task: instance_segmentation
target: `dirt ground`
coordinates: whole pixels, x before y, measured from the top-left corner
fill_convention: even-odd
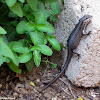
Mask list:
[[[60,53],[56,52],[53,56],[49,58],[49,60],[58,64],[58,67],[53,69],[51,67],[50,69],[50,64],[46,64],[42,63],[41,64],[39,67],[35,67],[34,65],[32,72],[28,73],[25,69],[24,67],[24,69],[22,74],[17,74],[11,71],[6,64],[1,67],[0,68],[0,100],[100,100],[100,89],[99,87],[95,88],[90,88],[86,89],[82,87],[77,87],[71,84],[68,80],[66,76],[63,76],[60,78],[54,83],[41,93],[40,92],[41,88],[46,84],[43,84],[48,82],[56,76],[60,71],[62,63],[62,57]],[[33,86],[29,83],[32,82],[33,82]],[[23,64],[22,66],[25,67]],[[79,98],[80,97],[82,98]]]

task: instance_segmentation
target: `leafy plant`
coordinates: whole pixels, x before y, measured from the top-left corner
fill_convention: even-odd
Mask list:
[[[48,42],[52,47],[58,51],[60,51],[60,45],[59,43],[52,34],[53,33],[55,32],[53,25],[50,23],[56,20],[55,14],[60,14],[60,10],[58,2],[58,0],[1,0],[0,3],[0,45],[0,67],[4,62],[8,63],[9,68],[15,72],[17,73],[21,73],[21,69],[19,69],[19,64],[21,63],[25,63],[26,67],[29,72],[31,71],[33,66],[33,61],[37,67],[40,65],[41,59],[41,54],[43,54],[47,56],[51,56],[53,52],[52,49],[48,46]],[[52,68],[56,67],[57,66],[52,63]]]
[[[48,59],[44,60],[41,61],[47,64],[50,64],[51,66],[51,68],[56,68],[57,66],[58,65],[53,63],[49,61],[48,60]]]

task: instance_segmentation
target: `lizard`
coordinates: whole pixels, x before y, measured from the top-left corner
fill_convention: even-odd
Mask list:
[[[89,34],[85,32],[87,25],[91,22],[92,16],[90,15],[84,15],[79,21],[76,25],[75,27],[68,38],[67,42],[67,46],[68,52],[67,50],[68,54],[67,52],[67,58],[63,67],[60,73],[49,83],[41,89],[41,92],[51,85],[53,83],[64,73],[68,66],[70,62],[74,52],[72,51],[77,48],[83,35]]]

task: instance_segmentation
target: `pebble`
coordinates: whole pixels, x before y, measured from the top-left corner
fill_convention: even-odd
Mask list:
[[[18,91],[18,87],[16,87],[15,86],[14,91]]]
[[[30,89],[31,86],[28,80],[26,83],[25,81],[25,89],[28,89],[26,90]]]
[[[23,98],[18,98],[18,100],[23,100]]]
[[[53,98],[51,99],[53,100],[57,100],[57,96]]]
[[[24,95],[20,94],[18,100],[24,100],[23,96]]]
[[[21,94],[19,94],[19,98],[23,98],[23,95]]]
[[[17,83],[16,87],[24,88],[24,84]]]
[[[15,97],[18,97],[18,93],[14,92],[16,93],[13,93],[14,98]]]
[[[35,82],[36,85],[41,86],[43,83],[39,80],[41,79],[37,79]]]
[[[35,80],[38,82],[40,82],[40,79]]]
[[[28,94],[28,91],[24,88],[19,88],[19,93],[24,94]]]
[[[30,89],[33,90],[34,89],[33,86],[30,86]]]

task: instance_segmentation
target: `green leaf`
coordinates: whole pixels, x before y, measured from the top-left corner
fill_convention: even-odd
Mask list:
[[[54,32],[54,27],[48,22],[44,23],[46,24],[40,24],[36,25],[36,28],[40,31],[46,32],[49,33],[54,33],[55,31]]]
[[[6,43],[4,42],[3,41],[2,37],[0,37],[0,43],[2,51],[2,55],[6,57],[8,57],[12,59],[14,59],[14,57],[13,53]]]
[[[28,53],[20,54],[19,57],[19,62],[21,63],[25,63],[29,61],[32,57],[32,53],[30,52]]]
[[[32,26],[34,25],[30,23],[24,20],[24,21],[19,22],[16,28],[16,31],[20,34],[24,34],[26,32],[30,32],[35,30],[34,26]]]
[[[48,39],[44,38],[44,44],[47,44],[47,40]]]
[[[39,0],[38,0],[38,4],[39,4],[38,8],[43,9],[45,9],[44,2],[45,1]]]
[[[22,70],[18,68],[20,67],[18,66],[17,66],[12,62],[11,61],[8,65],[11,70],[17,73],[21,74]]]
[[[10,62],[10,58],[4,56],[3,58],[3,62],[9,63]]]
[[[16,27],[18,23],[18,21],[16,20],[12,21],[11,20],[11,25]]]
[[[18,0],[23,3],[26,1],[24,0]]]
[[[7,33],[0,25],[0,34],[7,34]]]
[[[11,8],[10,6],[10,10],[19,16],[19,17],[23,17],[23,12],[21,6],[19,2],[16,2]]]
[[[6,4],[10,7],[12,7],[16,2],[16,0],[6,0]]]
[[[7,35],[2,35],[3,41],[4,42],[7,44],[9,44],[8,40],[6,36]]]
[[[14,62],[13,63],[17,66],[19,65],[19,62],[17,53],[13,52],[15,53],[13,53],[15,58],[11,60]]]
[[[17,33],[22,34],[24,34],[26,32],[25,27],[25,26],[27,23],[27,21],[22,21],[20,22],[19,22],[16,28]]]
[[[44,39],[45,40],[44,34],[42,32],[38,31],[33,31],[35,32],[30,32],[30,36],[32,41],[34,44],[34,45],[38,45],[43,44],[45,43]]]
[[[53,55],[52,54],[52,50],[50,49],[51,48],[46,45],[39,45],[38,47],[37,45],[37,50],[38,50],[43,54],[49,56]]]
[[[2,53],[2,49],[0,44],[0,67],[3,63]]]
[[[6,34],[7,39],[9,42],[14,40],[18,40],[19,38],[19,36],[15,29],[15,27],[13,27],[10,23],[9,27],[8,25],[6,29],[7,31],[7,36]]]
[[[52,63],[51,68],[56,68],[57,66],[57,64],[53,64]]]
[[[47,0],[49,3],[55,15],[56,14],[60,14],[60,11],[59,4],[58,0]]]
[[[0,43],[3,42],[3,39],[1,35],[0,36]]]
[[[34,50],[33,52],[35,65],[38,67],[40,64],[41,60],[41,56],[40,51]]]
[[[13,41],[11,42],[10,43],[10,47],[12,51],[19,53],[26,53],[30,52],[29,48],[25,47],[23,44],[24,43]]]
[[[50,20],[54,22],[55,21],[57,20],[57,17],[53,15],[51,17],[50,15]]]
[[[28,22],[25,26],[25,30],[28,32],[34,31],[35,29],[34,24],[32,24]]]
[[[66,49],[67,47],[60,43],[59,43],[61,48],[62,48]]]
[[[18,17],[17,14],[13,13],[15,12],[10,11],[8,15],[9,18],[13,17],[11,18],[17,18]]]
[[[57,50],[58,51],[60,51],[61,50],[59,42],[55,39],[53,38],[48,37],[47,40],[49,41],[53,48]]]
[[[14,57],[13,53],[9,47],[4,43],[3,43],[1,44],[0,44],[2,48],[2,55],[8,57],[12,59],[14,59]]]
[[[32,10],[28,4],[24,4],[24,8],[23,8],[26,13],[28,13],[32,12]]]
[[[30,13],[26,13],[25,16],[26,17],[28,21],[33,22],[34,22],[34,18],[35,19],[33,15]]]
[[[8,8],[6,3],[0,3],[0,25],[8,25],[10,20],[8,16]],[[1,1],[2,0],[0,0],[0,1]],[[5,2],[5,1],[4,0],[4,2]]]
[[[43,9],[38,9],[38,11],[34,13],[35,18],[35,22],[38,24],[45,24],[43,23],[47,22],[47,18],[51,15],[50,14],[49,10]]]
[[[31,8],[32,10],[36,11],[37,9],[38,0],[26,0],[28,4]]]
[[[25,63],[26,67],[29,73],[30,72],[31,72],[34,65],[33,61],[33,57],[32,59]]]

